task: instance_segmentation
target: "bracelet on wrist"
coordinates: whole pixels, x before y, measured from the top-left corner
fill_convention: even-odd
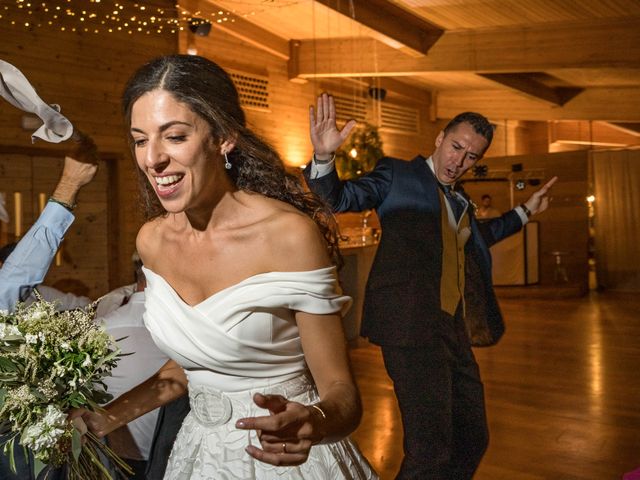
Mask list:
[[[317,444],[325,442],[326,437],[326,425],[327,415],[318,403],[309,405],[307,406],[311,410],[312,416],[316,416],[316,424],[319,429],[319,434],[317,440],[313,441],[313,444]]]
[[[325,413],[322,409],[318,404],[310,404],[309,407],[316,410],[322,417],[325,421],[327,418],[327,417]]]
[[[77,204],[70,204],[59,200],[54,198],[55,197],[50,197],[48,201],[52,203],[56,203],[62,206],[71,212],[76,208]]]
[[[317,158],[314,151],[313,156],[313,161],[318,164],[326,164],[331,162],[335,160],[336,157],[335,152],[333,152],[330,158],[325,160],[321,160],[317,159]]]
[[[524,212],[528,219],[529,218],[530,218],[532,214],[530,210],[528,209],[524,203],[522,204],[520,204],[520,206]]]

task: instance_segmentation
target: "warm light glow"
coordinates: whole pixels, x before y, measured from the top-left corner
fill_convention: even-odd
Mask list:
[[[100,2],[92,0],[88,6],[86,0],[66,0],[66,7],[49,5],[43,2],[38,5],[27,3],[22,0],[15,0],[15,5],[4,5],[4,11],[0,18],[0,29],[3,22],[8,22],[12,25],[22,24],[26,28],[31,29],[45,25],[53,25],[52,20],[57,20],[59,15],[52,13],[64,11],[64,17],[69,20],[74,19],[83,24],[91,24],[84,32],[105,33],[112,33],[124,30],[117,24],[123,24],[127,28],[126,32],[130,34],[137,32],[144,34],[156,33],[161,34],[169,31],[162,28],[171,25],[170,34],[176,34],[178,25],[181,32],[185,28],[180,24],[186,24],[195,14],[177,4],[178,12],[178,17],[166,16],[164,8],[158,7],[141,5],[136,3],[125,5],[116,3],[114,8],[104,15],[98,10],[94,10]],[[222,10],[209,14],[211,22],[215,21],[219,23],[236,20],[231,12]],[[37,18],[33,20],[18,22],[9,18],[12,8]],[[80,27],[72,25],[59,26],[60,31],[83,32]],[[155,28],[149,28],[153,22],[157,24]],[[217,20],[218,15],[223,18]]]
[[[587,202],[591,204],[592,203],[595,201],[595,196],[593,195],[588,195],[590,196],[586,197]]]
[[[356,158],[357,156],[357,150],[354,148],[352,148],[349,153],[349,154],[352,158]]]
[[[187,50],[187,54],[192,55],[197,55],[197,48],[195,47],[189,47]]]

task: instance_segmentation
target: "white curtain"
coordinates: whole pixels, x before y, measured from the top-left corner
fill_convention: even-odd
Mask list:
[[[623,291],[640,291],[640,150],[613,150],[611,151],[593,151],[591,156],[595,198],[595,231],[596,271],[599,285],[609,289]]]

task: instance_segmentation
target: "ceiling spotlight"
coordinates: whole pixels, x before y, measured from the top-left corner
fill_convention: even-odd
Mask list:
[[[386,89],[382,88],[379,88],[371,86],[370,88],[369,86],[368,92],[369,96],[375,100],[384,101],[385,98],[387,93]]]
[[[209,35],[211,28],[211,22],[203,18],[197,17],[193,17],[188,19],[188,24],[190,31],[196,35],[205,37]]]
[[[515,189],[520,191],[525,189],[526,185],[525,181],[523,180],[517,180],[515,184]]]

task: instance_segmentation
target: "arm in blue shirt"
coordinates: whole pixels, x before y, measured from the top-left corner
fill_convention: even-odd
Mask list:
[[[52,260],[67,230],[74,220],[74,215],[61,205],[49,202],[35,223],[20,241],[0,270],[0,310],[12,310],[17,302],[27,296],[33,287],[43,282]]]

